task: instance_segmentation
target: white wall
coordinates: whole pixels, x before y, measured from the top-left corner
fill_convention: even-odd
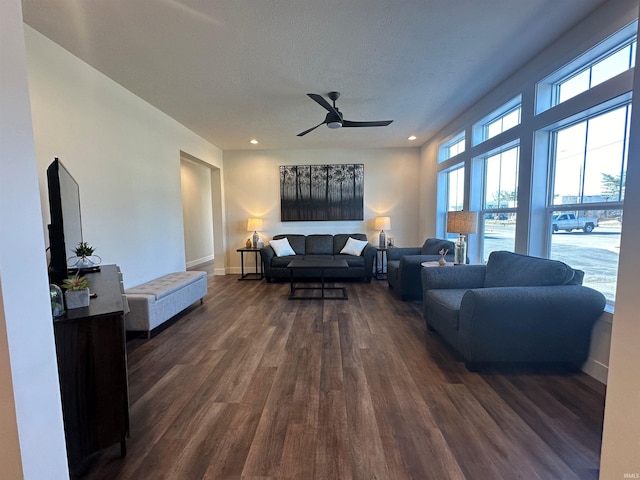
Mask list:
[[[30,91],[44,224],[49,221],[45,170],[56,155],[68,168],[80,186],[84,239],[93,245],[105,264],[118,264],[123,271],[125,287],[133,286],[172,271],[183,271],[186,267],[180,177],[180,163],[181,151],[222,170],[222,151],[120,86],[29,27],[25,26]],[[223,210],[215,214],[224,221]]]
[[[7,479],[68,479],[68,473],[56,359],[41,219],[36,165],[31,120],[21,5],[19,0],[0,0],[0,56],[1,60],[0,75],[0,223],[2,229],[0,247],[0,476]]]
[[[640,382],[638,374],[640,370],[640,323],[638,313],[638,298],[640,298],[640,254],[637,249],[640,242],[640,199],[640,74],[634,77],[634,92],[629,157],[626,182],[625,203],[625,208],[620,251],[619,270],[616,299],[616,305],[611,336],[611,347],[610,364],[605,410],[600,478],[605,479],[625,478],[624,474],[633,475],[627,478],[640,478]],[[636,55],[636,65],[639,65],[640,57]]]
[[[181,161],[181,184],[186,266],[191,267],[214,259],[213,215],[211,169],[207,166],[195,162],[183,157]]]
[[[380,215],[391,216],[391,230],[385,233],[394,238],[397,246],[416,246],[425,242],[418,232],[419,179],[417,174],[419,167],[419,148],[400,148],[395,149],[309,150],[251,151],[232,151],[224,153],[226,202],[227,212],[228,263],[231,273],[239,273],[240,259],[236,249],[244,246],[247,238],[252,235],[246,231],[248,217],[259,217],[264,219],[264,232],[259,232],[263,240],[268,241],[273,235],[281,233],[367,233],[370,242],[377,243],[378,233],[373,227],[373,217]],[[364,164],[364,221],[316,222],[280,222],[280,198],[279,165],[314,165],[319,164]]]

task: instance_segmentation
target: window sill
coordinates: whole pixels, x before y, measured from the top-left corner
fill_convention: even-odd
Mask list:
[[[599,320],[609,324],[612,324],[614,309],[613,305],[607,304],[605,307],[604,312],[601,316]]]

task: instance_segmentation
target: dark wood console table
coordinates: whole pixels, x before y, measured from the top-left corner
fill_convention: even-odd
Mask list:
[[[68,459],[70,470],[74,471],[88,455],[120,442],[122,456],[126,454],[126,438],[129,434],[128,384],[124,320],[126,306],[119,268],[115,265],[103,265],[99,271],[85,274],[90,280],[90,291],[97,296],[91,299],[89,307],[67,310],[65,314],[54,319],[54,329]]]

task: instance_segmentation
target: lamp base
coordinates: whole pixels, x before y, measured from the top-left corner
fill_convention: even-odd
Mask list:
[[[379,235],[379,247],[382,248],[386,247],[386,235],[382,229]]]
[[[252,246],[253,248],[257,248],[257,245],[259,241],[259,236],[257,233],[257,232],[258,231],[254,232],[252,239]]]
[[[467,248],[464,236],[460,234],[454,245],[454,264],[466,264],[466,248]]]

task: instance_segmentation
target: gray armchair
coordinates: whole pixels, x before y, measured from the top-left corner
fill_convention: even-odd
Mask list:
[[[422,247],[396,247],[387,249],[387,277],[389,286],[399,295],[402,300],[422,299],[422,293],[420,272],[422,268],[421,263],[429,261],[436,261],[440,259],[439,251],[442,249],[450,251],[445,258],[449,262],[453,262],[454,252],[454,245],[451,241],[432,238],[426,240]]]
[[[468,265],[426,268],[422,270],[423,303],[424,319],[429,330],[434,330],[462,356],[469,370],[476,370],[482,363],[510,362],[517,363],[524,362],[565,364],[573,370],[579,369],[587,359],[593,326],[602,313],[605,305],[605,298],[600,292],[581,285],[584,273],[561,262],[500,251],[491,253],[486,265]]]

